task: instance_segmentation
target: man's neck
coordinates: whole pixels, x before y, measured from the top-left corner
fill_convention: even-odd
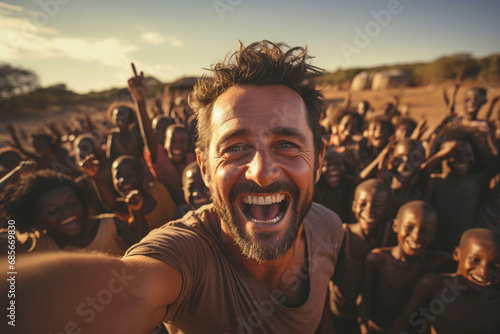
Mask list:
[[[227,249],[236,260],[270,293],[277,289],[281,290],[285,296],[288,296],[288,290],[292,289],[300,294],[300,290],[309,285],[309,268],[304,268],[304,265],[310,263],[306,260],[307,254],[307,247],[305,234],[303,224],[299,230],[298,237],[292,246],[283,257],[277,260],[273,261],[258,262],[245,256],[234,242],[229,233],[226,226],[222,223],[222,239]],[[286,299],[296,299],[298,296],[290,296]]]

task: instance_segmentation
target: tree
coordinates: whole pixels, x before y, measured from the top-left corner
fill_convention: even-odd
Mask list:
[[[9,99],[14,96],[26,94],[35,90],[39,86],[39,82],[38,77],[33,71],[20,68],[14,67],[8,64],[0,64],[0,99],[4,100]]]

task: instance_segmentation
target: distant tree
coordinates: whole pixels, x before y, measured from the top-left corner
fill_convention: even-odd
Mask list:
[[[0,64],[0,99],[9,99],[14,96],[25,94],[33,91],[39,86],[39,82],[38,77],[33,71],[24,69],[22,68],[14,67],[8,64]]]

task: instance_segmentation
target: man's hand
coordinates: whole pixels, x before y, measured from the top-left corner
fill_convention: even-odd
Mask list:
[[[126,196],[125,201],[128,207],[133,211],[137,211],[141,210],[143,203],[143,197],[141,193],[137,190],[133,190]]]
[[[144,73],[141,71],[139,76],[137,73],[135,67],[136,66],[132,63],[131,65],[134,73],[134,76],[128,80],[128,89],[132,97],[136,102],[143,101],[145,100],[147,93],[147,91],[144,77]]]

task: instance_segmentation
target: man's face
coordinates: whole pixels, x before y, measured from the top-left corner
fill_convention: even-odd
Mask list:
[[[283,256],[296,240],[301,223],[311,204],[314,183],[319,178],[323,153],[315,157],[312,132],[308,125],[306,117],[306,108],[302,99],[296,92],[284,86],[258,86],[244,85],[230,88],[217,99],[213,108],[211,129],[212,134],[207,161],[201,161],[201,151],[197,153],[203,177],[211,192],[215,208],[221,219],[223,231],[231,236],[246,256],[259,262],[276,260]]]
[[[453,255],[455,260],[458,261],[457,273],[466,278],[474,288],[481,288],[493,286],[497,286],[500,282],[500,247],[489,240],[486,240],[474,237],[470,237],[462,248],[456,248]]]

